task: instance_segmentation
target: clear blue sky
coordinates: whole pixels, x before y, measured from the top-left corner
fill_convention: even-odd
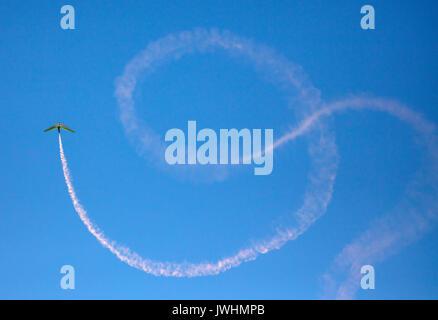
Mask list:
[[[370,226],[370,222],[396,205],[403,196],[404,188],[419,164],[411,130],[387,115],[370,112],[347,112],[334,118],[333,123],[340,159],[334,194],[326,213],[305,234],[278,250],[216,276],[180,279],[151,276],[120,262],[86,230],[73,208],[63,179],[56,134],[41,131],[56,122],[62,122],[76,130],[75,134],[64,133],[63,142],[77,192],[90,217],[110,238],[128,246],[144,257],[162,261],[213,261],[231,254],[269,233],[275,220],[300,206],[307,180],[308,160],[306,140],[297,140],[274,154],[274,172],[268,176],[253,176],[252,169],[233,172],[225,181],[207,183],[179,178],[155,167],[138,154],[123,130],[114,93],[115,81],[129,61],[150,43],[169,34],[198,27],[224,29],[270,47],[302,67],[324,100],[331,101],[353,94],[366,94],[394,98],[421,113],[432,122],[438,123],[438,38],[437,3],[433,1],[326,1],[69,1],[0,1],[0,145],[2,149],[0,159],[0,298],[73,299],[109,298],[158,299],[316,299],[322,295],[321,277],[341,250]],[[193,54],[156,70],[136,87],[135,99],[138,115],[164,138],[165,131],[176,126],[185,130],[187,120],[196,120],[201,128],[272,128],[279,133],[296,124],[282,93],[248,66],[221,54]],[[359,290],[356,297],[361,299],[438,298],[438,230],[434,229],[395,255],[376,265],[376,287],[374,291]],[[365,31],[360,28],[360,7],[372,3],[376,11],[376,30]],[[76,290],[62,290],[59,285],[61,265],[74,265],[76,272]],[[72,4],[76,11],[76,30],[62,30],[60,9],[63,4]]]

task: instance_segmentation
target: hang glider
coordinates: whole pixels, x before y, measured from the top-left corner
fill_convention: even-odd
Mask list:
[[[62,123],[58,123],[50,127],[43,131],[45,132],[52,131],[50,130],[58,129],[58,132],[60,132],[60,129],[63,129],[70,132],[74,133],[75,131],[69,128],[63,124]]]

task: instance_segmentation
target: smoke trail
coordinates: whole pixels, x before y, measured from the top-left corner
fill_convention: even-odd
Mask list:
[[[310,214],[302,215],[299,227],[293,229],[279,230],[277,235],[270,240],[239,251],[236,255],[224,258],[214,263],[201,263],[197,264],[189,263],[184,263],[156,262],[143,258],[128,248],[119,245],[114,241],[109,240],[98,227],[94,225],[88,217],[86,211],[80,203],[73,186],[67,160],[64,153],[61,137],[59,134],[59,140],[60,156],[65,180],[74,208],[89,231],[103,246],[107,248],[122,261],[133,267],[154,275],[159,276],[159,275],[181,277],[186,276],[190,277],[195,276],[201,276],[217,274],[239,265],[243,262],[253,260],[260,254],[266,253],[274,249],[280,248],[283,244],[292,239],[295,239],[307,229],[315,219],[309,219]],[[311,203],[314,208],[318,208],[326,206],[330,197],[331,191],[330,194],[320,195]],[[302,207],[302,211],[305,211],[307,204]]]
[[[225,271],[246,261],[254,260],[257,256],[279,248],[289,240],[293,240],[306,231],[324,212],[331,197],[332,189],[320,190],[317,196],[307,197],[302,208],[293,214],[296,219],[296,226],[283,226],[277,230],[277,234],[268,240],[239,251],[236,255],[224,258],[215,263],[202,263],[198,264],[186,263],[155,262],[141,257],[128,248],[117,245],[114,241],[110,241],[89,219],[85,210],[80,203],[74,190],[62,145],[61,137],[59,136],[60,153],[66,184],[75,209],[88,229],[103,246],[107,248],[122,261],[133,267],[154,275],[175,276],[179,277],[186,276],[199,276],[215,274]],[[418,114],[394,101],[379,99],[370,99],[354,98],[327,105],[307,118],[295,129],[277,141],[276,146],[295,139],[309,131],[317,122],[319,118],[330,115],[334,112],[349,109],[372,109],[387,112],[407,122],[425,136],[422,142],[426,142],[430,154],[433,158],[432,163],[438,163],[437,145],[434,126]],[[420,223],[419,228],[413,229],[408,233],[396,228],[397,239],[401,239],[416,236],[423,231],[427,221],[432,219],[421,218],[417,213],[417,224],[412,223],[412,216],[401,216],[396,219],[398,224],[413,227]],[[380,242],[378,236],[373,236],[372,248],[367,251],[382,253],[376,248],[389,248],[399,243],[395,241],[391,242],[386,241],[390,234],[390,229]],[[332,156],[336,154],[336,146],[332,144],[325,144],[326,148],[317,151],[328,153]],[[437,183],[437,169],[435,164],[432,176],[428,171],[429,183]],[[327,179],[326,175],[317,176],[320,186],[326,187],[323,182],[334,180],[334,175]],[[426,212],[432,218],[436,218],[436,211],[429,208]],[[352,256],[347,259],[338,258],[344,261],[360,261]],[[329,166],[335,166],[335,163],[324,163]],[[320,172],[332,172],[326,169]],[[384,225],[388,226],[387,220]],[[371,238],[368,234],[367,239]],[[351,250],[347,250],[351,254]]]
[[[127,64],[122,75],[116,81],[115,96],[117,100],[120,112],[120,119],[127,136],[135,146],[138,153],[160,170],[173,171],[178,168],[178,175],[192,178],[195,174],[199,175],[204,170],[208,170],[206,175],[202,175],[203,179],[219,181],[224,180],[227,174],[225,167],[220,165],[198,166],[169,166],[164,159],[165,145],[161,136],[156,133],[146,122],[137,117],[133,95],[140,75],[149,75],[156,71],[157,67],[191,54],[218,51],[253,67],[263,77],[277,85],[289,101],[289,105],[297,117],[302,117],[304,113],[313,111],[321,105],[320,92],[310,82],[302,71],[301,67],[289,61],[269,48],[255,43],[251,40],[236,36],[227,31],[197,29],[170,35],[151,43]],[[327,127],[323,131],[327,133]]]
[[[425,156],[422,165],[407,188],[402,201],[390,212],[385,214],[371,223],[371,227],[345,247],[334,260],[328,272],[321,276],[325,284],[323,298],[352,299],[359,288],[361,275],[360,270],[363,265],[377,263],[400,251],[404,247],[420,239],[423,234],[429,231],[435,226],[438,219],[438,204],[436,200],[438,196],[438,139],[436,132],[435,125],[425,119],[419,114],[396,102],[380,99],[368,99],[354,98],[347,100],[336,102],[326,108],[326,112],[340,111],[349,108],[358,110],[363,109],[369,109],[386,112],[406,123],[418,133],[417,143],[424,151]]]
[[[233,55],[243,56],[248,59],[259,69],[267,73],[273,81],[282,83],[282,87],[291,95],[296,94],[301,103],[311,109],[315,108],[320,101],[319,91],[314,88],[302,73],[300,68],[274,53],[270,49],[256,45],[249,40],[237,37],[227,32],[221,33],[215,30],[207,31],[200,29],[191,32],[183,32],[177,35],[172,35],[152,43],[126,66],[124,74],[117,80],[116,95],[120,107],[122,123],[130,139],[138,142],[140,154],[147,151],[147,155],[157,161],[161,161],[163,148],[158,136],[140,120],[136,118],[132,95],[139,73],[146,69],[150,71],[164,61],[179,58],[183,55],[196,51],[204,52],[209,49],[221,49]],[[331,198],[337,163],[337,155],[333,136],[324,124],[320,123],[315,126],[315,139],[309,141],[309,150],[311,157],[310,182],[306,191],[304,204],[297,213],[298,226],[293,228],[278,228],[276,235],[266,241],[262,241],[248,248],[242,249],[232,256],[226,257],[214,263],[186,263],[156,262],[143,258],[129,249],[109,240],[90,220],[75,193],[60,139],[60,150],[66,184],[75,209],[88,229],[103,246],[107,248],[122,261],[133,267],[154,275],[175,276],[199,276],[216,274],[237,266],[246,261],[254,260],[257,256],[279,248],[288,241],[296,238],[306,230],[316,218],[324,212]]]
[[[68,190],[70,196],[74,207],[80,218],[87,228],[92,235],[96,237],[99,242],[113,253],[120,259],[124,262],[126,259],[121,252],[125,249],[123,248],[117,248],[112,241],[108,240],[104,235],[90,220],[87,215],[87,213],[80,203],[73,186],[69,169],[68,168],[68,164],[64,152],[61,138],[61,134],[59,132],[59,140],[60,156],[65,180]]]
[[[389,215],[379,225],[386,227],[369,230],[364,236],[345,249],[336,261],[337,265],[358,265],[364,261],[383,259],[398,246],[420,236],[432,223],[436,217],[436,207],[431,204],[431,199],[436,198],[437,172],[437,145],[434,125],[422,118],[419,114],[392,100],[374,98],[368,99],[356,97],[327,104],[322,101],[318,90],[314,88],[301,71],[300,67],[291,63],[271,50],[225,32],[197,30],[172,35],[152,43],[126,66],[124,74],[118,79],[115,93],[120,109],[122,123],[128,136],[139,145],[140,153],[150,155],[155,159],[162,158],[162,145],[157,135],[140,120],[136,116],[132,96],[139,73],[147,71],[152,72],[157,65],[196,51],[203,52],[209,49],[221,49],[233,55],[242,56],[252,62],[258,70],[265,72],[273,82],[279,83],[288,96],[294,94],[297,98],[291,104],[297,117],[302,119],[295,128],[278,139],[272,147],[274,149],[305,135],[308,140],[311,165],[308,185],[305,192],[303,206],[289,215],[294,222],[278,226],[274,235],[249,247],[240,250],[235,254],[211,263],[188,263],[158,262],[147,259],[107,238],[90,220],[75,193],[62,145],[61,137],[59,137],[60,153],[65,180],[75,209],[87,228],[103,246],[107,248],[122,261],[133,267],[153,275],[184,277],[200,276],[218,274],[280,247],[290,240],[296,239],[308,229],[318,218],[324,214],[332,196],[338,161],[338,156],[334,136],[328,125],[327,118],[336,112],[347,110],[373,110],[387,113],[405,122],[416,130],[421,135],[421,141],[429,156],[429,162],[423,166],[409,191],[413,198],[400,203],[397,210],[403,213],[407,210],[409,214]],[[350,276],[340,290],[345,298],[354,293],[356,274],[353,267],[349,271]],[[333,280],[332,274],[327,274],[325,278]],[[366,241],[373,239],[371,245]],[[423,208],[425,213],[420,212]]]
[[[366,98],[355,97],[339,101],[329,104],[323,104],[322,108],[305,119],[293,130],[277,140],[273,147],[277,147],[309,131],[320,118],[350,109],[358,111],[363,110],[371,110],[386,113],[404,122],[419,134],[417,142],[425,151],[426,155],[423,166],[418,171],[408,187],[404,198],[393,211],[374,221],[371,228],[366,231],[357,239],[345,247],[332,264],[329,272],[322,276],[325,283],[325,297],[335,297],[339,299],[351,299],[359,287],[361,275],[360,270],[363,265],[382,261],[418,239],[435,225],[438,218],[438,204],[436,200],[438,196],[438,139],[435,125],[422,117],[420,114],[393,100],[374,98]],[[345,278],[337,284],[339,278]]]

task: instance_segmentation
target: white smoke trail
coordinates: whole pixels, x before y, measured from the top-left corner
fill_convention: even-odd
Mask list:
[[[293,130],[276,141],[274,148],[279,146],[311,130],[313,125],[322,117],[346,110],[372,110],[389,114],[404,122],[418,133],[418,144],[425,149],[425,164],[418,171],[415,178],[408,187],[404,198],[391,213],[385,215],[372,223],[372,227],[357,239],[345,247],[335,260],[329,272],[323,275],[325,286],[325,297],[335,297],[339,299],[352,299],[359,287],[361,275],[360,270],[363,265],[382,261],[402,248],[418,239],[435,225],[438,218],[438,170],[438,139],[436,135],[436,125],[423,118],[420,114],[393,100],[374,98],[366,98],[354,97],[349,99],[339,101],[329,104],[323,104],[322,108],[305,119]],[[339,278],[345,278],[337,284]]]
[[[251,41],[234,36],[227,32],[197,30],[193,32],[182,32],[176,36],[172,35],[152,43],[125,68],[125,72],[117,81],[116,95],[121,111],[121,119],[127,134],[139,143],[141,152],[147,151],[147,156],[159,161],[162,159],[162,146],[159,139],[155,133],[136,118],[132,96],[139,73],[151,68],[165,60],[176,59],[195,50],[202,52],[208,49],[222,49],[234,55],[243,56],[253,62],[257,68],[265,70],[274,81],[281,82],[283,87],[292,86],[300,101],[311,109],[316,107],[319,102],[319,93],[300,72],[300,68],[273,53],[267,48],[255,45]],[[187,263],[155,262],[141,257],[127,248],[120,246],[106,238],[90,221],[74,192],[64,155],[61,153],[65,178],[75,209],[89,230],[98,240],[121,260],[134,267],[154,275],[175,276],[199,276],[215,274],[222,272],[239,265],[243,262],[253,260],[259,255],[281,247],[286,242],[299,236],[324,212],[331,198],[336,171],[337,159],[336,149],[333,136],[323,124],[318,124],[315,129],[317,140],[309,142],[312,163],[310,173],[310,182],[306,191],[304,203],[296,215],[298,226],[293,228],[280,227],[274,237],[239,251],[235,255],[221,259],[215,263],[201,263],[197,264]],[[321,168],[322,163],[326,164]]]
[[[302,214],[299,227],[292,229],[279,230],[277,235],[270,240],[239,251],[236,255],[222,259],[214,263],[201,263],[197,264],[187,263],[156,262],[143,258],[128,248],[119,245],[114,241],[109,240],[99,228],[92,223],[88,216],[86,211],[80,203],[73,186],[67,160],[64,153],[61,137],[59,134],[59,140],[60,156],[65,180],[74,208],[89,231],[103,246],[107,248],[122,261],[133,267],[154,275],[182,277],[202,276],[216,274],[237,266],[246,261],[254,260],[257,256],[279,248],[285,243],[291,239],[295,239],[307,229],[315,219],[310,219],[310,214],[306,215]],[[315,208],[322,208],[324,209],[330,197],[331,191],[328,195],[319,195],[311,205]],[[302,208],[306,208],[306,203]]]
[[[267,241],[261,242],[253,246],[239,251],[236,255],[222,259],[215,263],[202,263],[198,264],[186,263],[155,262],[141,257],[135,253],[131,252],[129,248],[118,246],[114,241],[110,241],[89,219],[85,210],[81,205],[74,190],[62,145],[61,137],[59,135],[60,152],[65,180],[75,209],[88,229],[98,240],[103,246],[107,248],[121,260],[129,265],[154,275],[175,276],[179,277],[186,276],[199,276],[215,274],[225,271],[246,261],[254,260],[257,256],[279,248],[289,240],[293,240],[303,233],[323,214],[331,196],[332,189],[325,190],[319,190],[319,194],[311,198],[307,197],[304,206],[294,214],[298,226],[282,226],[276,235]],[[379,99],[371,99],[353,98],[328,105],[308,117],[295,129],[286,135],[287,139],[280,138],[275,145],[279,146],[287,141],[293,140],[309,131],[319,118],[330,115],[334,112],[349,109],[372,109],[387,112],[409,123],[427,137],[426,141],[433,157],[437,159],[436,139],[434,135],[434,126],[419,115],[394,101]],[[375,247],[381,245],[382,241],[374,240],[372,252],[381,252]],[[331,149],[331,155],[336,154],[336,147],[330,143],[326,151]],[[326,181],[327,177],[321,175],[315,180]],[[436,212],[429,208],[428,214],[434,217]],[[429,179],[433,177],[432,181],[436,183],[436,171],[433,176],[429,174]],[[400,224],[407,218],[402,216],[397,219]],[[334,167],[335,163],[325,163]],[[398,231],[400,237],[405,233]],[[355,260],[349,257],[348,261]],[[406,225],[413,227],[412,223]],[[419,228],[419,232],[425,228]],[[324,172],[331,172],[329,169]],[[391,244],[386,243],[386,247]]]
[[[417,143],[424,151],[423,165],[417,172],[414,178],[408,186],[401,202],[390,212],[371,223],[371,227],[345,247],[334,261],[328,272],[322,276],[325,283],[324,298],[352,299],[359,288],[361,275],[360,270],[363,265],[378,263],[399,251],[404,247],[421,238],[423,234],[429,231],[435,226],[438,219],[438,168],[438,139],[436,132],[435,125],[425,119],[419,114],[396,102],[380,99],[368,99],[354,98],[334,103],[326,107],[326,112],[340,111],[348,108],[357,109],[369,109],[386,112],[406,123],[417,132]]]
[[[163,156],[165,147],[162,137],[155,132],[146,122],[137,117],[133,95],[140,75],[149,74],[155,72],[158,66],[191,54],[218,51],[251,65],[262,75],[276,84],[286,96],[296,116],[301,117],[303,113],[307,113],[313,111],[320,106],[321,102],[319,90],[314,87],[303,73],[300,66],[295,65],[269,48],[256,44],[252,41],[232,34],[226,31],[197,29],[193,31],[186,31],[170,35],[151,43],[127,64],[122,75],[116,81],[115,95],[120,109],[120,119],[127,135],[140,155],[144,156],[146,160],[161,170],[173,171],[177,169],[179,175],[185,175],[191,178],[195,175],[194,170],[198,176],[204,170],[208,170],[208,174],[201,176],[208,180],[224,180],[225,166],[169,166],[165,161]],[[327,129],[323,129],[324,133],[327,134]]]
[[[96,237],[99,242],[113,253],[120,259],[126,262],[125,256],[121,253],[126,249],[122,248],[117,248],[113,242],[109,240],[104,236],[103,232],[98,229],[90,220],[87,215],[87,213],[80,203],[79,199],[77,197],[72,183],[67,161],[65,156],[62,143],[61,134],[59,134],[59,140],[60,156],[65,180],[68,190],[70,196],[74,207],[80,218],[87,228],[92,235]]]
[[[293,91],[297,96],[300,108],[296,105],[295,114],[304,120],[299,122],[298,126],[277,140],[272,148],[277,148],[305,134],[308,138],[311,166],[308,185],[304,197],[304,202],[300,209],[290,215],[294,218],[293,223],[280,225],[273,236],[252,246],[242,249],[235,254],[212,263],[186,263],[158,262],[147,259],[107,238],[90,220],[75,193],[63,149],[61,138],[59,136],[60,151],[65,180],[75,209],[88,229],[103,246],[107,248],[122,261],[133,267],[153,275],[188,277],[218,274],[247,261],[254,260],[258,256],[279,248],[289,241],[295,239],[305,232],[320,216],[324,214],[332,196],[338,161],[337,150],[333,134],[329,129],[325,119],[334,113],[349,109],[356,110],[369,109],[388,113],[407,123],[420,133],[430,156],[436,161],[437,151],[434,125],[423,119],[420,115],[395,101],[375,98],[371,99],[353,98],[328,104],[321,101],[319,91],[313,87],[298,67],[264,47],[257,46],[250,41],[237,37],[226,32],[196,30],[166,37],[151,44],[127,65],[124,74],[117,80],[116,95],[120,107],[122,123],[128,135],[141,146],[141,152],[156,159],[162,158],[162,146],[157,135],[136,117],[132,96],[139,74],[167,60],[177,59],[183,55],[197,51],[202,52],[209,49],[222,49],[232,54],[245,57],[259,69],[264,70],[274,82],[279,82],[288,95]],[[398,231],[398,241],[388,241],[389,235],[398,229],[396,224],[382,239],[376,237],[373,245],[367,252],[373,252],[393,247],[407,238],[404,231]],[[417,185],[419,181],[427,181],[429,186],[437,183],[436,173],[429,164],[425,168],[429,171],[426,180],[421,177],[412,184]],[[367,260],[355,254],[351,254],[352,250],[347,250],[350,254],[342,254],[340,259],[352,264],[360,260]],[[414,228],[410,234],[421,235],[426,228]],[[418,216],[418,205],[413,204],[411,210]],[[436,212],[429,207],[428,216],[435,216]],[[431,219],[416,219],[430,225]],[[402,215],[398,219],[405,221],[407,216]],[[363,240],[354,248],[361,248]],[[349,282],[354,283],[351,275]],[[406,206],[400,205],[402,211]]]

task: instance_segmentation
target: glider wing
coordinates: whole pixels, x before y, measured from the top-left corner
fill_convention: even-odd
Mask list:
[[[43,131],[46,132],[56,129],[58,127],[55,125],[53,126],[52,126],[48,128],[45,130]]]
[[[64,125],[61,125],[60,128],[70,132],[74,133],[75,131],[71,129]]]

